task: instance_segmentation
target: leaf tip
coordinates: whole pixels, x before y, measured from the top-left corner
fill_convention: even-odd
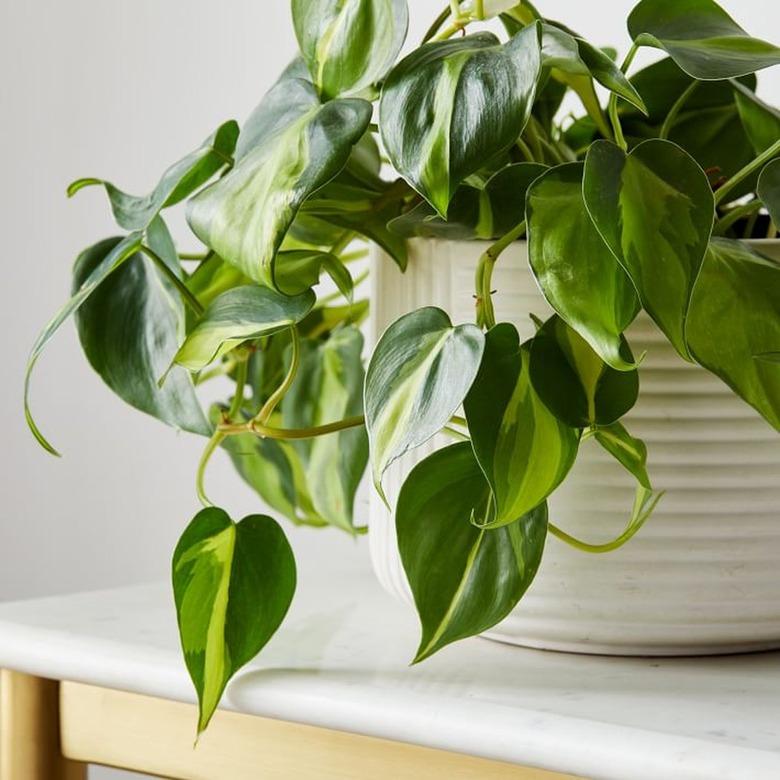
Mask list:
[[[91,186],[99,185],[103,183],[100,179],[89,177],[85,178],[82,178],[75,180],[68,185],[66,189],[66,194],[68,198],[72,198],[77,192],[86,187]]]

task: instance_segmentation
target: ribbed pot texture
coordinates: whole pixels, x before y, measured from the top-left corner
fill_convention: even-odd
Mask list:
[[[680,358],[650,319],[642,312],[627,333],[635,355],[647,353],[640,371],[640,398],[625,420],[626,427],[648,445],[650,475],[655,488],[667,490],[653,516],[635,538],[617,551],[600,555],[582,553],[549,536],[540,572],[516,610],[485,636],[518,645],[575,652],[637,655],[693,655],[748,651],[780,647],[780,436],[718,378]],[[396,317],[424,305],[438,305],[450,313],[454,323],[474,320],[474,269],[484,243],[412,240],[409,268],[404,275],[376,248],[372,260],[372,335],[375,340]],[[564,484],[550,499],[550,515],[558,526],[587,541],[598,543],[616,537],[626,525],[634,495],[634,481],[591,439],[582,445],[576,466]],[[518,241],[501,256],[494,273],[496,320],[514,322],[524,339],[534,334],[529,312],[545,318],[551,311],[528,268],[526,244]],[[393,518],[375,494],[371,496],[369,539],[373,564],[379,580],[388,591],[408,601],[412,601],[397,549]],[[431,442],[403,458],[387,472],[384,483],[392,507],[408,469],[443,442]],[[780,240],[755,243],[761,252],[780,258]]]

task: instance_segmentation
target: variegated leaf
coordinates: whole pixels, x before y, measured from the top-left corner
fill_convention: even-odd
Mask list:
[[[451,642],[486,631],[506,616],[517,604],[534,578],[542,556],[547,530],[547,508],[545,503],[508,525],[489,531],[471,521],[484,519],[491,493],[469,443],[464,442],[449,446],[430,455],[412,470],[401,489],[396,514],[396,528],[400,555],[414,598],[422,629],[422,636],[414,661],[421,661]]]
[[[379,340],[368,366],[365,385],[365,411],[370,447],[374,483],[381,492],[381,478],[387,467],[405,452],[424,443],[440,430],[461,405],[477,374],[484,346],[484,335],[475,325],[467,324],[454,327],[446,313],[436,307],[425,307],[403,316],[390,325]]]
[[[534,100],[540,64],[540,26],[533,23],[503,45],[491,33],[480,33],[462,38],[425,44],[400,62],[385,81],[380,103],[380,125],[384,146],[393,165],[416,190],[446,219],[450,201],[460,183],[514,143],[526,124]]]
[[[308,66],[313,81],[325,99],[357,93],[371,86],[381,78],[392,65],[405,39],[408,23],[407,0],[292,0],[292,12],[295,31],[303,57]]]
[[[595,428],[595,440],[634,476],[641,487],[648,491],[652,490],[647,468],[647,447],[643,441],[630,435],[624,426],[619,421],[610,425]]]
[[[236,165],[231,172],[198,194],[189,202],[187,218],[195,234],[214,251],[255,281],[278,288],[275,262],[276,254],[286,233],[305,199],[333,178],[347,162],[353,145],[363,134],[371,117],[371,104],[359,99],[340,99],[321,104],[313,85],[300,79],[288,79],[277,84],[266,96],[247,123],[239,138]]]
[[[464,406],[474,452],[493,493],[491,512],[482,520],[486,528],[496,528],[513,522],[542,503],[563,480],[576,460],[580,433],[555,417],[539,399],[530,381],[528,344],[521,347],[516,327],[507,323],[500,323],[487,332],[480,370],[465,401]]]

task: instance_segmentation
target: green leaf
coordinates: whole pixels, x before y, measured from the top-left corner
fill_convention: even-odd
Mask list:
[[[540,66],[540,26],[533,23],[502,45],[491,33],[480,33],[462,38],[425,44],[401,61],[386,79],[380,102],[380,128],[385,149],[395,169],[446,219],[450,201],[460,183],[514,143],[523,130],[532,108]]]
[[[392,65],[404,42],[408,24],[408,10],[406,0],[292,0],[293,21],[300,48],[313,80],[325,98],[357,93],[378,81]]]
[[[697,361],[724,380],[733,390],[762,414],[776,429],[780,430],[780,367],[777,363],[763,359],[762,355],[780,350],[780,265],[752,250],[740,242],[716,237],[711,242],[691,302],[688,330],[690,349]]]
[[[467,324],[454,327],[446,313],[436,307],[425,307],[404,315],[388,327],[377,344],[368,366],[365,385],[365,411],[374,483],[381,492],[381,478],[387,467],[405,452],[424,443],[442,428],[461,405],[477,374],[484,346],[484,335],[475,325]]]
[[[583,193],[586,206],[597,229],[633,281],[643,307],[683,357],[691,359],[686,343],[685,329],[691,293],[700,269],[712,228],[714,216],[714,201],[707,177],[695,161],[682,149],[667,140],[653,139],[640,144],[627,155],[612,142],[597,141],[590,147],[585,161]]]
[[[371,104],[359,99],[336,100],[321,104],[313,85],[300,79],[291,79],[279,83],[269,92],[250,118],[239,138],[236,154],[236,165],[231,172],[199,193],[189,202],[187,217],[191,228],[204,243],[256,282],[277,287],[275,257],[285,235],[305,199],[333,178],[345,165],[355,142],[363,135],[371,115]]]
[[[744,75],[780,63],[780,49],[769,43],[749,36],[721,7],[711,0],[641,0],[628,17],[628,30],[636,43],[664,49],[686,73],[700,80],[719,80]]]
[[[123,228],[130,231],[146,229],[162,209],[180,202],[205,183],[217,172],[227,164],[231,163],[239,131],[237,123],[231,120],[220,126],[199,148],[168,168],[153,191],[143,196],[135,196],[127,194],[108,181],[94,178],[86,178],[75,181],[67,188],[68,195],[72,196],[82,188],[94,185],[101,185],[105,188],[116,222]]]
[[[596,428],[594,434],[597,442],[634,476],[641,487],[648,491],[652,490],[647,470],[647,448],[643,441],[630,435],[623,425],[619,421],[610,425]]]
[[[780,111],[760,100],[755,93],[739,82],[732,82],[735,100],[742,123],[755,153],[759,154],[769,148],[780,136]]]
[[[418,663],[451,642],[481,633],[499,622],[514,608],[533,580],[541,560],[547,529],[547,507],[543,504],[511,524],[492,530],[477,527],[471,521],[474,515],[484,514],[490,499],[490,491],[468,441],[449,446],[430,455],[412,470],[401,489],[396,514],[396,525],[399,551],[414,598],[422,629],[421,641],[414,660]]]
[[[296,296],[288,297],[267,288],[256,286],[244,286],[231,289],[214,299],[175,355],[173,362],[193,371],[199,370],[241,344],[283,330],[300,321],[311,309],[315,301],[315,294],[310,290]]]
[[[765,165],[760,174],[758,179],[757,194],[769,213],[770,217],[776,226],[780,225],[780,159],[775,159]]]
[[[323,271],[329,275],[345,298],[351,299],[353,290],[353,281],[350,273],[337,256],[323,251],[305,249],[281,251],[276,256],[276,280],[279,291],[288,296],[298,295],[317,284]]]
[[[304,428],[322,425],[361,414],[363,410],[362,392],[364,381],[364,371],[362,362],[363,336],[355,326],[346,326],[335,331],[325,342],[317,343],[306,339],[301,345],[301,361],[296,378],[282,403],[282,420],[285,428]],[[317,515],[331,524],[351,533],[355,532],[353,515],[355,495],[368,459],[368,441],[365,429],[361,427],[342,431],[308,440],[297,441],[293,444],[302,462],[313,507]]]
[[[179,367],[173,371],[164,387],[159,388],[157,380],[168,366],[183,337],[184,313],[179,293],[146,256],[136,253],[119,267],[97,288],[76,313],[76,323],[82,347],[91,365],[115,393],[132,406],[178,428],[207,436],[212,431],[198,402],[189,374]],[[74,267],[73,288],[76,292],[103,259],[122,239],[114,238],[100,243],[80,255]],[[181,270],[173,242],[162,220],[158,218],[151,223],[148,233],[148,244],[180,278]]]
[[[639,382],[637,371],[618,371],[605,364],[588,343],[555,314],[537,332],[531,345],[530,374],[533,387],[546,406],[563,422],[575,428],[582,428],[593,425],[610,425],[633,407],[638,397]],[[630,355],[628,344],[624,342],[621,349]]]
[[[547,300],[559,315],[586,340],[605,362],[622,372],[635,367],[621,350],[623,346],[622,334],[638,313],[639,304],[633,284],[594,226],[583,201],[582,189],[583,163],[571,163],[551,169],[533,183],[528,192],[526,203],[530,265]]]
[[[34,420],[29,403],[30,386],[32,371],[45,346],[66,319],[76,312],[108,275],[139,250],[142,242],[142,234],[136,232],[117,240],[111,239],[98,243],[84,253],[99,253],[103,255],[75,293],[49,322],[37,338],[31,350],[26,369],[24,387],[24,408],[27,424],[38,442],[49,452],[55,455],[60,455],[43,435]]]
[[[558,420],[539,399],[530,382],[528,345],[520,346],[518,332],[512,324],[500,323],[487,332],[480,370],[465,400],[464,406],[475,455],[490,485],[494,499],[490,515],[484,519],[485,528],[496,528],[513,522],[542,503],[563,480],[575,461],[579,442],[579,432]]]
[[[296,569],[292,551],[282,530],[272,518],[264,515],[248,515],[236,525],[222,509],[210,506],[197,514],[182,535],[173,554],[172,577],[181,644],[186,665],[197,692],[200,707],[198,733],[206,728],[231,677],[260,651],[279,627],[293,598],[296,582]]]
[[[533,181],[548,169],[540,163],[524,162],[505,166],[490,177],[483,189],[466,184],[459,186],[450,204],[447,219],[443,219],[425,200],[388,224],[390,230],[407,237],[415,236],[461,240],[498,238],[511,230],[524,218],[525,193]]]

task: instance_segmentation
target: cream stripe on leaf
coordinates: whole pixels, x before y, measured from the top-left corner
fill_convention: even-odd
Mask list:
[[[408,25],[408,9],[406,0],[292,0],[293,21],[300,49],[315,84],[325,99],[361,92],[380,80],[393,63],[404,42]]]
[[[526,124],[536,91],[540,65],[540,26],[533,23],[502,45],[492,33],[479,33],[462,38],[425,44],[400,62],[388,76],[380,99],[380,124],[384,146],[393,165],[442,217],[447,217],[449,203],[460,183],[514,143]]]
[[[544,502],[565,477],[576,459],[580,433],[555,417],[539,399],[530,382],[528,345],[520,346],[518,332],[512,324],[500,323],[487,332],[480,370],[464,404],[474,452],[493,493],[492,512],[481,521],[486,529],[508,525]]]
[[[282,622],[295,592],[296,574],[293,553],[282,530],[271,517],[253,514],[235,524],[223,510],[210,506],[198,513],[181,536],[173,555],[172,578],[180,638],[186,665],[197,692],[200,710],[198,733],[206,728],[231,677],[260,651]]]
[[[551,169],[534,181],[528,191],[526,211],[529,236],[529,258],[532,269],[546,298],[555,311],[589,343],[605,362],[619,370],[630,370],[636,367],[621,350],[623,332],[633,320],[639,309],[639,301],[630,279],[597,231],[585,207],[582,195],[583,163],[571,163]]]
[[[486,631],[505,617],[518,602],[534,578],[541,559],[547,528],[547,509],[544,503],[510,524],[489,531],[476,525],[483,520],[491,492],[469,443],[463,442],[439,450],[422,461],[411,471],[400,492],[396,513],[396,526],[399,550],[421,623],[421,639],[414,661],[421,661],[451,642]]]
[[[339,173],[347,162],[353,146],[364,133],[371,116],[371,103],[355,98],[335,100],[322,104],[313,85],[301,79],[286,78],[276,84],[253,113],[239,137],[236,164],[232,171],[196,195],[188,204],[187,219],[195,234],[221,257],[234,265],[253,280],[279,289],[276,273],[276,254],[292,222],[305,200]]]
[[[364,401],[374,483],[381,492],[381,478],[387,467],[405,452],[424,443],[440,430],[461,405],[478,371],[484,345],[484,335],[475,325],[467,324],[454,327],[446,313],[436,307],[424,307],[401,317],[388,327],[380,339],[371,358],[366,375]]]

